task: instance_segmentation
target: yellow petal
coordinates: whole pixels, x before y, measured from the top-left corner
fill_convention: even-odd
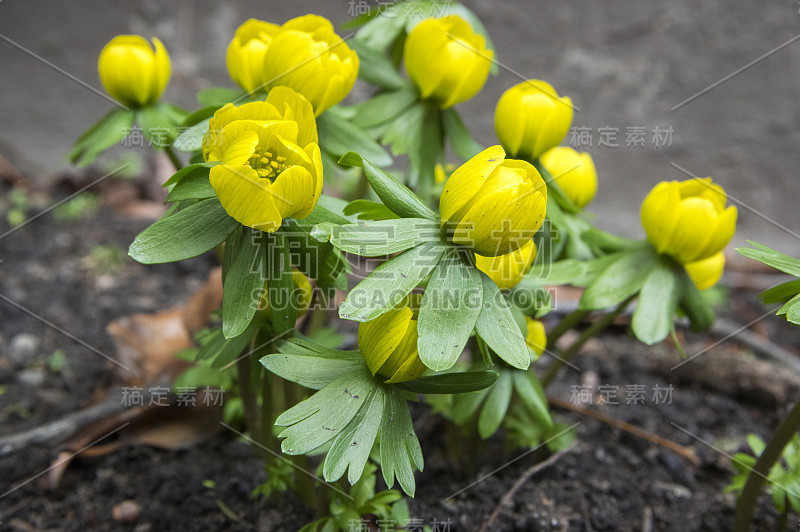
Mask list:
[[[719,281],[723,273],[725,264],[724,253],[721,251],[703,260],[687,263],[684,266],[691,279],[699,290],[704,290],[713,286]]]
[[[380,370],[380,374],[391,377],[385,382],[390,384],[393,383],[404,382],[418,378],[428,369],[421,360],[419,356],[417,347],[418,341],[417,321],[412,319],[409,323],[408,329],[403,339]]]
[[[640,211],[642,224],[648,238],[659,253],[664,253],[669,243],[669,238],[678,220],[677,206],[680,201],[680,192],[676,182],[661,182],[652,189],[643,202]]]
[[[526,338],[526,343],[531,350],[533,351],[537,359],[545,351],[547,343],[545,328],[542,322],[526,316],[527,331]]]
[[[717,215],[713,203],[706,199],[699,197],[690,197],[681,201],[677,209],[677,216],[680,222],[675,225],[666,245],[666,251],[683,263],[705,258],[700,255],[709,237],[709,232],[715,226]]]
[[[276,208],[271,190],[272,183],[267,179],[261,179],[253,169],[248,166],[235,166],[219,165],[211,168],[210,175],[210,182],[216,193],[223,207],[229,215],[244,225],[267,232],[274,232],[280,227],[282,219],[280,213]]]
[[[731,206],[726,209],[718,216],[713,228],[709,228],[708,240],[703,248],[698,254],[699,258],[710,256],[724,249],[732,238],[735,232],[738,211],[735,206]]]
[[[314,110],[310,102],[299,93],[289,87],[283,86],[279,86],[271,89],[267,97],[266,102],[275,108],[284,120],[292,120],[298,123],[297,144],[304,147],[311,143],[318,143],[318,137]]]
[[[315,182],[309,171],[301,166],[291,166],[279,174],[271,189],[274,202],[282,218],[292,217],[301,219],[308,215],[313,209],[315,204]]]
[[[579,153],[570,147],[558,146],[547,151],[540,157],[540,161],[550,173],[554,181],[569,199],[579,207],[584,208],[594,197],[597,190],[597,177],[595,165],[589,153]]]
[[[453,219],[458,211],[462,209],[477,193],[483,185],[490,174],[503,162],[505,155],[503,148],[498,145],[487,148],[463,164],[453,172],[446,182],[440,198],[440,213],[443,224],[449,220]]]
[[[402,341],[409,327],[413,313],[409,307],[396,307],[372,320],[360,324],[358,331],[358,342],[359,348],[363,355],[372,374],[376,374]]]
[[[476,256],[476,267],[489,276],[499,289],[503,290],[512,288],[517,285],[523,276],[528,270],[532,264],[536,256],[537,250],[535,243],[531,239],[529,242],[511,253],[494,257],[486,257],[479,255]]]
[[[154,37],[152,40],[155,48],[155,53],[154,57],[155,63],[155,78],[150,97],[152,102],[157,101],[165,89],[169,82],[171,73],[171,64],[169,56],[164,46],[160,40]]]

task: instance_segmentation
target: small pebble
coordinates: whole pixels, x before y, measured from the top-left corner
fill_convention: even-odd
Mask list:
[[[37,368],[27,368],[16,373],[16,378],[19,383],[27,386],[38,387],[42,385],[46,379],[46,375],[44,370]]]
[[[125,523],[132,523],[138,520],[141,512],[138,504],[132,500],[126,500],[114,506],[112,510],[112,516],[115,521]]]
[[[40,346],[40,342],[39,338],[32,334],[26,333],[21,333],[14,336],[11,340],[9,348],[9,357],[14,362],[18,364],[22,364],[30,361],[30,358],[35,355]]]

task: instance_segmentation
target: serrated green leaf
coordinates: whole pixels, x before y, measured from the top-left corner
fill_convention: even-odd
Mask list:
[[[478,431],[481,438],[486,439],[495,433],[502,423],[511,400],[513,389],[511,372],[505,371],[500,374],[494,386],[489,391],[480,413],[478,421]]]
[[[380,265],[355,287],[351,290],[339,309],[339,314],[341,318],[362,322],[370,320],[382,314],[395,306],[422,281],[429,275],[439,262],[448,247],[440,243],[431,242],[414,247]]]
[[[178,134],[178,126],[182,123],[186,116],[186,112],[172,105],[160,102],[137,110],[137,121],[144,135],[151,147],[155,149],[161,149],[171,144]]]
[[[268,370],[284,379],[312,389],[318,390],[323,388],[342,375],[367,368],[362,355],[357,351],[337,351],[329,352],[320,346],[310,347],[296,339],[291,340],[275,342],[278,353],[265,356],[260,359],[261,364]]]
[[[395,476],[403,489],[409,496],[413,497],[415,493],[415,482],[413,469],[422,470],[424,466],[422,452],[415,432],[406,400],[401,397],[397,388],[390,386],[386,388],[384,412],[380,430],[380,455],[381,467],[387,487],[392,488]]]
[[[376,194],[386,206],[401,217],[406,218],[422,218],[438,221],[438,216],[417,196],[409,189],[392,176],[378,168],[367,159],[354,152],[349,152],[339,160],[339,164],[350,166],[362,166],[366,176]]]
[[[248,327],[259,306],[266,278],[266,233],[247,227],[236,230],[227,238],[225,248],[225,260],[223,264],[223,316],[222,329],[226,339],[238,336]]]
[[[604,309],[615,305],[638,292],[653,269],[659,262],[659,257],[652,248],[621,252],[619,257],[594,279],[583,294],[579,304],[582,309],[591,310]]]
[[[376,257],[400,252],[425,242],[437,242],[442,240],[442,233],[437,222],[431,220],[416,218],[404,218],[391,220],[368,222],[357,224],[338,225],[332,224],[319,224],[313,228],[311,235],[321,241],[328,241],[337,248],[343,251],[366,257]]]
[[[362,199],[351,201],[343,210],[343,214],[347,216],[355,216],[359,220],[380,220],[397,219],[400,217],[387,207],[381,203],[371,201]]]
[[[800,293],[800,280],[793,280],[777,285],[766,290],[759,294],[759,297],[764,304],[781,303],[785,303]]]
[[[421,377],[414,380],[400,383],[396,386],[411,392],[423,394],[458,394],[472,392],[490,387],[497,380],[498,372],[481,370],[479,371],[455,372]]]
[[[453,366],[461,354],[475,326],[482,308],[483,290],[480,271],[474,265],[467,263],[466,257],[462,257],[458,249],[450,248],[444,255],[432,274],[424,293],[420,307],[417,326],[419,355],[424,364],[435,371],[446,370]]]
[[[131,131],[136,114],[134,110],[118,108],[109,112],[80,136],[67,156],[69,161],[81,167],[88,165],[101,153],[124,139]]]
[[[178,183],[182,180],[197,176],[203,176],[208,178],[211,168],[218,163],[198,163],[194,164],[191,164],[179,170],[168,179],[161,187],[169,187]]]
[[[392,154],[396,156],[404,154],[419,153],[420,147],[422,143],[422,134],[425,128],[425,120],[429,110],[429,105],[422,101],[420,101],[405,110],[397,119],[390,122],[383,132],[380,140],[385,144],[390,145]]]
[[[233,230],[241,224],[230,217],[217,199],[213,198],[198,202],[174,214],[162,218],[140,233],[129,248],[129,254],[133,259],[145,264],[153,264],[179,261],[197,256],[221,244]]]
[[[327,112],[317,117],[317,124],[321,147],[336,156],[341,156],[349,152],[354,151],[361,153],[367,158],[374,162],[378,166],[390,166],[393,161],[391,156],[365,132],[353,124],[333,113]]]
[[[350,422],[364,404],[369,395],[378,385],[367,369],[343,374],[308,399],[291,408],[279,416],[274,424],[287,427],[278,436],[283,439],[281,447],[285,454],[294,455],[307,454],[335,438]]]
[[[373,128],[389,121],[396,119],[419,99],[419,94],[413,85],[406,84],[394,90],[376,95],[365,101],[358,104],[353,107],[356,112],[353,121],[355,125],[363,129]]]
[[[381,425],[385,400],[385,395],[382,387],[375,387],[370,393],[364,404],[347,426],[335,439],[325,458],[323,474],[326,481],[333,482],[337,480],[348,470],[348,480],[351,485],[355,484],[361,476]]]
[[[795,277],[800,277],[800,260],[770,248],[754,241],[748,240],[747,242],[756,248],[738,248],[735,250],[744,256],[755,260],[791,275]]]
[[[499,357],[512,366],[521,369],[527,369],[530,364],[530,355],[524,338],[516,322],[511,310],[511,306],[492,280],[482,272],[480,276],[483,290],[482,307],[475,325],[475,330],[480,337]]]
[[[637,305],[632,317],[632,328],[636,337],[645,344],[651,345],[661,341],[666,338],[673,326],[673,322],[679,291],[675,274],[668,264],[661,262],[654,267],[641,288]]]
[[[196,168],[197,171],[185,174],[174,186],[169,192],[166,202],[174,202],[193,199],[204,199],[216,197],[216,193],[210,183],[208,175],[208,168],[203,165],[199,165],[205,168]]]
[[[173,146],[176,150],[184,152],[193,152],[202,148],[202,142],[205,135],[209,128],[209,119],[203,119],[187,127],[176,137]],[[194,114],[187,117],[187,121],[194,119]]]
[[[359,77],[366,81],[387,89],[396,89],[402,87],[407,83],[390,62],[390,60],[379,51],[372,48],[362,38],[357,38],[349,41],[349,46],[358,53],[359,61]],[[363,35],[360,30],[359,35]]]

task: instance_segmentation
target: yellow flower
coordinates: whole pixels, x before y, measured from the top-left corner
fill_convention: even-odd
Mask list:
[[[537,170],[525,161],[505,159],[505,153],[501,146],[493,146],[481,152],[455,170],[446,182],[440,198],[440,212],[442,223],[456,244],[470,247],[480,255],[491,257],[508,254],[526,244],[535,234],[541,226],[545,215],[547,199],[546,185]]]
[[[704,290],[713,286],[719,281],[722,276],[725,264],[724,253],[721,251],[709,257],[695,262],[686,263],[684,266],[688,274],[696,286],[700,290]]]
[[[711,178],[699,178],[679,182],[675,181],[658,183],[646,197],[641,207],[641,221],[648,238],[659,253],[670,255],[682,264],[699,261],[717,253],[725,247],[734,234],[737,215],[737,210],[735,206],[726,207],[726,195],[722,187],[713,183]]]
[[[156,102],[162,94],[170,79],[171,67],[169,55],[159,39],[152,37],[152,45],[143,37],[136,35],[118,35],[105,45],[98,58],[98,71],[100,79],[105,89],[113,98],[130,107],[143,107]]]
[[[583,208],[594,199],[597,189],[597,175],[594,163],[590,153],[580,153],[569,147],[557,146],[544,153],[540,159],[541,163],[549,171],[557,185],[576,206]]]
[[[417,325],[419,306],[421,298],[419,294],[411,294],[400,304],[391,310],[374,319],[360,324],[358,331],[358,345],[373,375],[377,374],[388,379],[386,382],[391,383],[405,382],[420,377],[427,369],[419,357],[417,345],[418,338]]]
[[[227,52],[227,63],[230,77],[248,92],[267,91],[273,87],[281,85],[291,87],[310,101],[317,115],[342,100],[353,87],[358,73],[359,61],[357,54],[334,32],[333,26],[328,19],[315,15],[306,15],[289,20],[281,26],[254,19],[248,20],[238,28]]]
[[[211,168],[210,181],[222,205],[229,215],[244,225],[267,232],[273,232],[279,228],[284,218],[290,217],[302,219],[312,211],[321,194],[323,178],[321,157],[312,107],[306,99],[288,87],[275,87],[265,101],[248,103],[238,107],[228,104],[215,113],[203,142],[203,153],[206,161],[221,163]]]
[[[573,116],[573,107],[570,97],[559,97],[555,89],[549,84],[540,80],[528,80],[511,87],[499,99],[495,112],[495,131],[502,145],[512,157],[517,157],[532,161],[548,150],[558,145],[564,138],[569,130]]]
[[[528,347],[532,350],[535,355],[535,359],[539,358],[546,348],[547,342],[546,334],[544,326],[541,321],[535,320],[528,316],[526,316],[527,332],[525,341]]]
[[[537,254],[537,248],[532,239],[529,242],[518,249],[508,254],[494,257],[486,257],[479,255],[476,256],[476,267],[490,277],[500,290],[513,288],[521,279],[531,266]]]
[[[313,289],[307,277],[299,271],[294,270],[292,271],[294,290],[290,296],[291,298],[290,302],[296,311],[296,317],[298,318],[304,315],[310,306],[313,294]],[[269,305],[269,296],[268,292],[269,288],[269,284],[267,281],[259,295],[258,309],[268,320],[271,316],[271,309]]]
[[[409,76],[419,88],[422,98],[434,100],[441,108],[447,108],[471,98],[484,86],[489,73],[493,52],[487,49],[484,37],[475,33],[467,22],[458,16],[452,15],[441,18],[431,18],[423,20],[412,29],[405,42],[404,51],[405,66]]]

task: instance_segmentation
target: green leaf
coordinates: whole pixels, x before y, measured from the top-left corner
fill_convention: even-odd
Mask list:
[[[346,274],[350,271],[347,259],[329,243],[319,242],[310,235],[313,225],[307,223],[308,217],[304,220],[284,219],[282,231],[288,242],[292,263],[300,271],[310,278],[314,279],[320,288],[329,288],[344,283],[346,288]]]
[[[581,236],[584,241],[589,244],[608,253],[643,247],[647,245],[646,241],[630,239],[618,236],[612,234],[593,227],[590,227],[582,232]]]
[[[582,295],[579,306],[583,309],[589,310],[604,309],[615,305],[638,292],[653,269],[659,262],[659,257],[652,248],[622,252],[619,257],[607,266],[605,270],[597,276]]]
[[[455,424],[461,426],[476,412],[489,392],[488,388],[479,391],[457,395],[454,399],[453,419]]]
[[[281,449],[285,454],[294,455],[307,454],[335,438],[357,414],[371,393],[378,385],[367,369],[360,370],[341,375],[308,399],[296,405],[279,416],[274,425],[287,427],[278,436],[283,439]]]
[[[358,199],[351,202],[343,209],[343,213],[347,216],[355,216],[359,220],[380,220],[397,219],[400,217],[387,207],[381,203],[371,201],[363,199]]]
[[[129,248],[129,254],[133,259],[145,264],[154,264],[179,261],[197,256],[221,244],[233,230],[241,224],[230,217],[217,199],[213,198],[198,202],[169,216],[162,218],[140,233]]]
[[[385,403],[380,431],[380,461],[384,479],[388,488],[393,487],[395,476],[403,489],[409,496],[413,497],[415,493],[415,482],[413,472],[413,467],[421,471],[424,465],[422,453],[419,442],[415,433],[411,417],[406,400],[401,397],[400,392],[396,387],[390,386],[385,389]]]
[[[401,17],[394,11],[395,7],[392,4],[383,14],[388,15],[392,12],[392,16],[376,16],[364,24],[362,28],[357,32],[356,37],[353,42],[363,43],[368,47],[379,52],[385,51],[388,46],[400,36],[405,26],[405,19]]]
[[[109,112],[80,136],[67,156],[69,161],[82,167],[87,165],[94,161],[99,154],[118,143],[130,133],[137,113],[133,110],[118,108]]]
[[[475,326],[476,332],[498,356],[513,367],[525,370],[530,366],[530,354],[524,338],[512,314],[510,305],[493,281],[487,276],[481,272],[482,291],[483,289],[482,307]]]
[[[339,164],[350,166],[362,166],[366,176],[376,194],[386,206],[401,217],[406,218],[424,218],[438,221],[438,216],[429,208],[425,205],[423,201],[394,177],[374,166],[369,160],[354,152],[349,152],[339,160]]]
[[[549,411],[548,402],[543,388],[539,380],[533,371],[528,371],[524,372],[513,372],[513,383],[516,391],[529,413],[536,422],[539,429],[543,432],[550,430],[553,426],[553,421]]]
[[[261,364],[268,370],[284,379],[312,389],[318,390],[323,388],[342,375],[366,368],[366,364],[362,355],[357,351],[336,351],[334,356],[326,352],[315,351],[298,344],[296,339],[276,342],[277,354],[268,355],[260,359]]]
[[[431,242],[417,246],[385,262],[376,268],[363,280],[351,290],[339,309],[339,314],[341,318],[362,322],[371,320],[394,307],[409,293],[426,278],[439,262],[447,247],[440,243]]]
[[[225,260],[223,264],[223,333],[226,338],[232,338],[241,334],[249,325],[258,308],[263,291],[266,278],[266,269],[265,232],[243,226],[241,230],[236,230],[227,238],[225,248]]]
[[[420,307],[417,327],[419,336],[418,342],[420,359],[428,367],[436,371],[448,369],[453,366],[461,354],[475,326],[482,307],[483,290],[480,271],[460,255],[460,250],[451,247],[444,255],[432,274],[424,293]]]
[[[679,285],[680,295],[678,305],[681,310],[686,314],[690,321],[690,327],[693,332],[701,332],[709,329],[713,324],[715,317],[713,310],[684,269],[680,267],[676,275],[676,279]]]
[[[265,233],[267,250],[266,271],[267,293],[274,333],[279,336],[295,326],[297,309],[294,299],[295,290],[292,271],[291,254],[288,244],[288,240],[283,227],[279,231],[269,234]]]
[[[673,270],[665,262],[660,262],[654,267],[641,288],[637,305],[632,317],[632,328],[635,335],[638,339],[648,345],[652,345],[661,341],[666,338],[673,326],[673,320],[679,293],[678,284]]]
[[[349,41],[349,46],[358,53],[359,61],[359,78],[384,88],[389,89],[396,89],[402,87],[407,83],[390,62],[390,60],[379,51],[372,48],[361,39],[357,38]]]
[[[385,393],[381,387],[375,387],[370,393],[364,404],[347,426],[335,439],[325,459],[323,470],[323,475],[326,481],[333,482],[339,479],[349,467],[348,480],[351,485],[355,484],[360,478],[370,454],[381,424],[385,402]]]
[[[407,84],[396,90],[376,95],[354,106],[355,114],[353,122],[357,127],[364,129],[371,129],[398,118],[409,108],[420,99],[416,88],[412,85]]]
[[[198,165],[204,168],[197,168],[196,171],[185,174],[181,178],[170,190],[166,202],[172,202],[194,199],[204,199],[216,197],[216,193],[210,183],[208,175],[208,167],[205,165]]]
[[[192,125],[187,127],[178,135],[173,144],[173,146],[176,150],[184,152],[193,152],[202,148],[202,142],[205,135],[209,128],[209,120],[204,119]],[[195,115],[191,115],[187,119],[188,122]]]
[[[366,257],[376,257],[400,252],[425,242],[442,242],[442,234],[438,223],[431,220],[416,218],[402,218],[393,220],[368,222],[358,224],[338,225],[327,223],[316,225],[310,234],[316,239],[322,241],[328,241],[337,248],[343,251]]]
[[[755,260],[791,275],[795,277],[800,277],[800,260],[767,247],[752,240],[746,241],[757,249],[747,248],[738,248],[735,250],[744,256]]]
[[[341,156],[351,151],[357,151],[372,161],[378,166],[390,166],[393,161],[391,156],[365,132],[353,124],[347,121],[335,113],[325,112],[317,118],[317,124],[321,147],[336,156]]]
[[[411,186],[418,186],[423,197],[429,197],[429,192],[435,183],[435,170],[436,164],[444,161],[444,143],[442,119],[442,111],[434,104],[427,101],[423,103],[425,107],[424,121],[421,125],[421,130],[414,135],[420,139],[414,149],[409,149],[409,176],[408,181]]]
[[[200,340],[201,346],[196,358],[196,360],[210,360],[212,368],[218,368],[227,365],[241,355],[254,335],[256,327],[252,327],[252,329],[234,338],[226,339],[222,332],[221,328],[215,329],[206,335]]]
[[[464,372],[448,373],[421,377],[411,381],[400,383],[396,386],[411,392],[423,394],[457,394],[477,391],[492,386],[497,379],[498,373],[493,371],[482,370]]]
[[[422,143],[422,135],[426,125],[425,121],[431,106],[423,101],[419,101],[410,107],[394,120],[389,122],[381,138],[382,142],[391,146],[391,151],[393,155],[412,154],[418,154]],[[438,130],[438,117],[436,117]]]
[[[777,285],[766,290],[759,294],[759,297],[764,304],[780,303],[784,303],[790,300],[800,292],[800,280],[793,280]]]
[[[511,400],[513,389],[511,372],[505,371],[500,374],[497,381],[489,391],[478,419],[478,431],[481,438],[486,439],[495,433],[502,423]]]
[[[210,171],[210,169],[218,163],[198,163],[194,164],[191,164],[179,170],[168,179],[161,187],[169,187],[178,184],[181,180],[191,178],[198,176],[202,176],[208,178]]]
[[[453,150],[461,159],[466,161],[482,151],[483,147],[472,138],[458,113],[453,107],[442,111],[443,124],[445,134]]]
[[[171,144],[178,134],[178,127],[183,121],[186,115],[184,111],[171,105],[161,102],[137,110],[137,121],[150,145],[155,149],[161,149]]]
[[[220,107],[229,102],[232,102],[242,97],[244,94],[241,89],[237,89],[225,87],[213,87],[202,90],[197,93],[197,102],[204,106],[213,106]]]

